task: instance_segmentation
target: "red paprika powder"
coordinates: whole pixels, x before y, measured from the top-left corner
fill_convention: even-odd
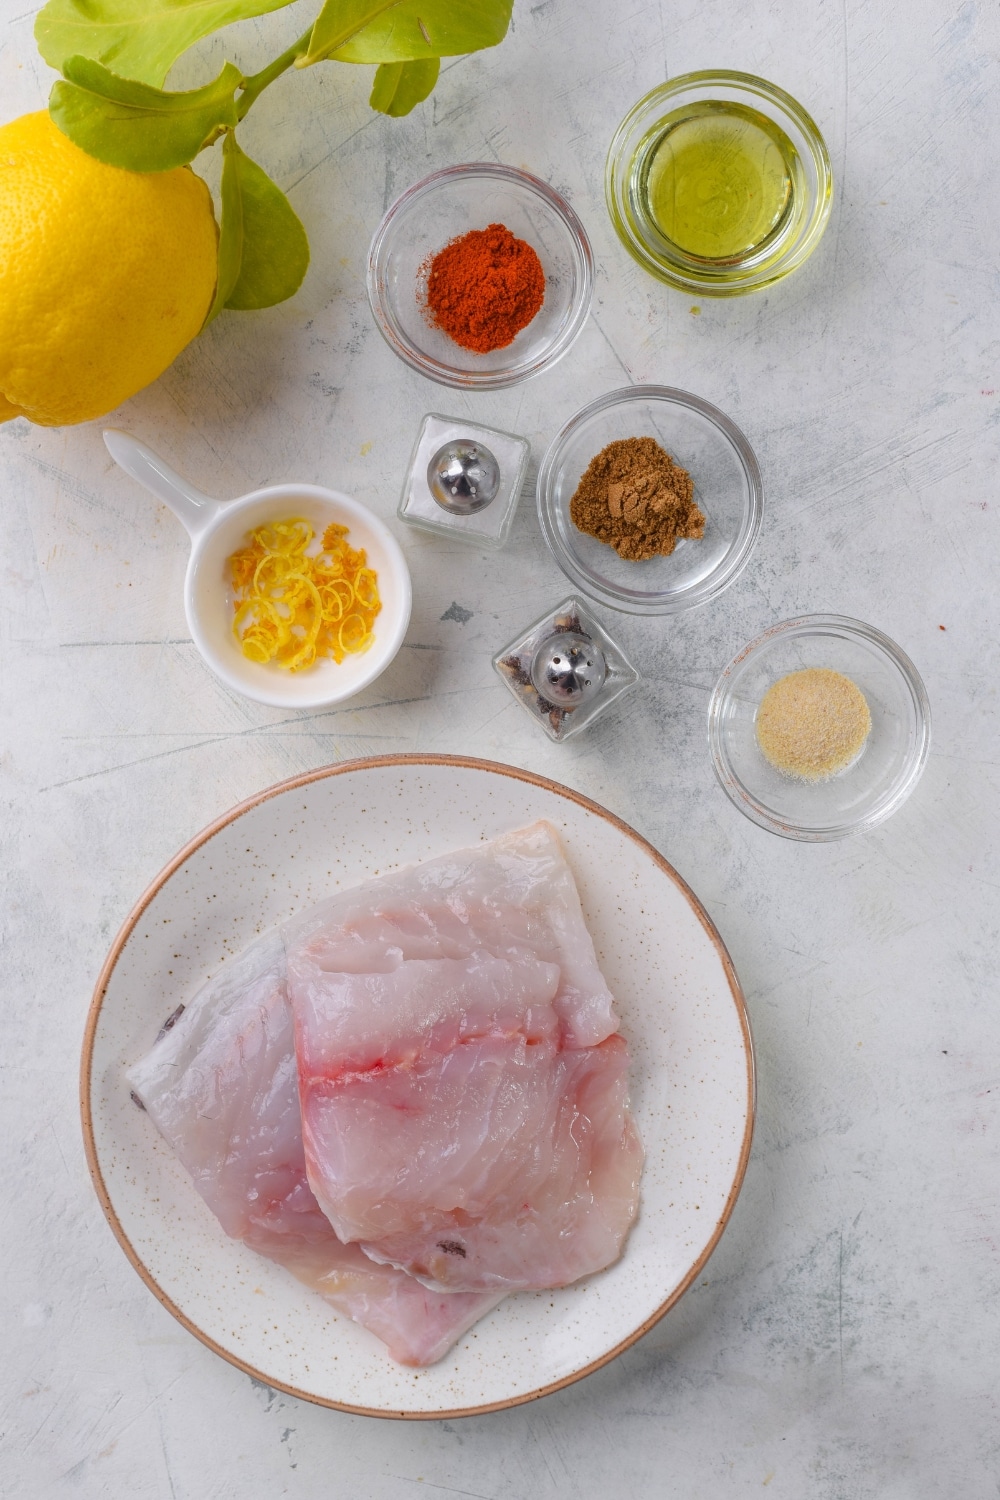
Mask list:
[[[429,261],[427,280],[427,307],[430,318],[461,347],[483,354],[507,346],[536,315],[544,300],[545,277],[537,252],[526,242],[515,237],[503,224],[495,223],[482,230],[473,230],[451,241]]]

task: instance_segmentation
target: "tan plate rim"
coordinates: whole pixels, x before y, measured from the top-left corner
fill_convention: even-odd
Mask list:
[[[104,962],[93,993],[84,1035],[80,1076],[80,1106],[86,1158],[97,1196],[110,1226],[132,1266],[162,1305],[191,1333],[216,1354],[251,1377],[295,1397],[352,1414],[410,1420],[438,1420],[485,1414],[524,1404],[567,1387],[605,1365],[634,1344],[674,1306],[706,1265],[728,1223],[744,1180],[750,1152],[756,1112],[756,1082],[753,1044],[743,990],[721,936],[699,899],[670,863],[628,824],[591,799],[548,778],[502,763],[468,756],[413,754],[366,757],[322,767],[275,784],[231,808],[184,845],[151,882],[123,923]],[[685,896],[719,954],[741,1025],[747,1069],[747,1110],[741,1151],[731,1190],[708,1245],[682,1282],[650,1317],[615,1347],[575,1372],[538,1389],[504,1400],[471,1407],[417,1412],[371,1408],[327,1399],[276,1380],[228,1351],[197,1327],[160,1287],[134,1249],[117,1216],[102,1175],[94,1139],[91,1100],[91,1079],[94,1042],[106,991],[121,952],[148,905],[179,867],[218,832],[265,800],[318,780],[355,771],[415,765],[451,766],[486,771],[523,781],[564,797],[604,819],[639,845]]]

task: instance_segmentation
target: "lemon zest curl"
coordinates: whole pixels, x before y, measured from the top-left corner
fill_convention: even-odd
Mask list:
[[[228,558],[235,610],[233,631],[245,657],[262,665],[274,662],[290,671],[305,670],[323,656],[339,662],[368,649],[374,640],[373,624],[381,608],[376,572],[368,566],[365,550],[348,546],[348,528],[334,523],[325,529],[319,552],[308,552],[316,534],[310,522],[298,517],[264,524],[249,533],[248,543]]]

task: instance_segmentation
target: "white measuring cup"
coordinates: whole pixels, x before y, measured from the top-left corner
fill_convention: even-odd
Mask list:
[[[105,430],[105,443],[117,465],[173,511],[191,536],[192,548],[185,579],[184,599],[188,628],[203,658],[220,679],[236,691],[264,704],[294,708],[328,706],[352,697],[377,678],[396,656],[408,627],[412,600],[410,575],[399,544],[384,523],[359,502],[339,492],[315,485],[291,483],[264,488],[230,501],[220,501],[198,491],[141,442],[120,429]],[[331,522],[349,527],[349,545],[365,549],[369,566],[376,572],[382,608],[374,623],[374,643],[363,653],[348,656],[341,664],[324,658],[301,672],[291,672],[276,665],[254,663],[245,657],[233,633],[234,602],[226,559],[244,544],[253,527],[298,516],[310,521],[319,536]]]

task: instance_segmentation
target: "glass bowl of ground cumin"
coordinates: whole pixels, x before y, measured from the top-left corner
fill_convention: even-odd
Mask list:
[[[930,740],[930,710],[926,692],[916,668],[899,646],[876,628],[845,616],[818,614],[777,623],[743,649],[722,674],[711,698],[708,717],[709,744],[715,771],[727,795],[748,818],[769,831],[797,840],[823,842],[870,830],[894,813],[914,788],[926,762]]]
[[[614,391],[590,403],[567,422],[549,447],[539,471],[537,495],[540,524],[547,543],[562,571],[588,596],[617,609],[634,614],[671,614],[712,600],[733,582],[748,560],[761,526],[763,491],[759,466],[747,439],[726,415],[696,395],[666,386],[643,385]]]
[[[593,256],[585,231],[572,209],[550,186],[526,172],[505,165],[476,163],[447,167],[409,188],[389,209],[374,236],[369,255],[367,291],[377,326],[391,348],[408,365],[441,384],[462,388],[497,389],[513,385],[548,368],[566,352],[586,323],[593,290]]]

